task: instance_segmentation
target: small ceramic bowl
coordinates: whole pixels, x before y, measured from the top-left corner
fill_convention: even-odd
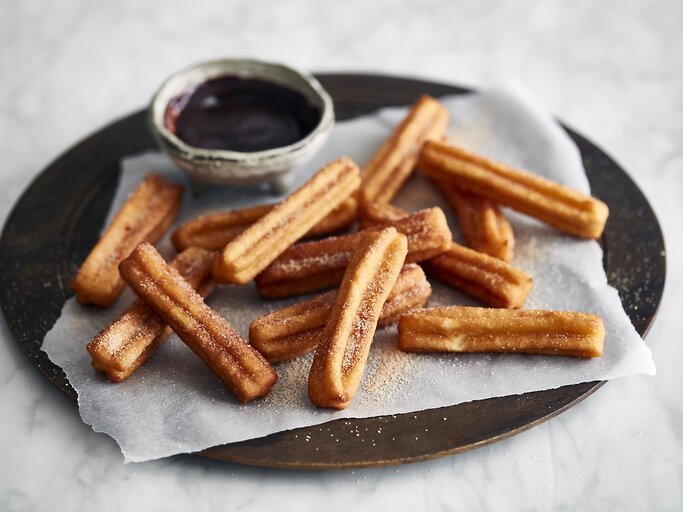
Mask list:
[[[333,103],[329,95],[312,75],[278,64],[246,59],[224,59],[197,64],[175,73],[164,82],[153,96],[148,112],[148,119],[151,131],[164,151],[181,167],[194,177],[202,181],[224,184],[252,184],[270,181],[280,188],[290,182],[294,171],[313,156],[323,145],[329,136],[335,120]],[[166,110],[170,101],[206,81],[226,75],[265,80],[299,92],[321,112],[320,121],[309,135],[291,145],[255,152],[244,152],[199,148],[186,144],[166,127],[164,120]]]

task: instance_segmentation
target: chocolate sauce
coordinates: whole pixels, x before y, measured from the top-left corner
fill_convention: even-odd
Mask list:
[[[246,152],[255,152],[290,145],[304,138],[314,130],[321,118],[321,111],[309,103],[302,94],[275,83],[254,79],[247,79],[234,76],[223,76],[203,83],[170,101],[165,112],[165,126],[183,141],[191,146],[208,149],[219,149]]]

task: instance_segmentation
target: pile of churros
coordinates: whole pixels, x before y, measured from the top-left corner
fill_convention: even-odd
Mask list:
[[[434,97],[422,96],[362,170],[347,156],[326,164],[310,180],[279,203],[204,215],[177,227],[170,237],[179,254],[167,263],[153,246],[173,224],[182,200],[183,188],[152,173],[133,191],[69,284],[80,302],[108,308],[119,296],[127,283],[139,298],[87,344],[94,368],[114,383],[129,378],[174,331],[242,403],[267,395],[278,380],[274,364],[315,351],[308,381],[308,397],[315,406],[340,409],[348,407],[359,388],[376,329],[398,323],[397,347],[406,352],[489,352],[541,354],[593,358],[602,355],[605,331],[601,317],[583,312],[522,310],[533,283],[532,277],[513,266],[514,232],[501,207],[509,207],[574,236],[593,240],[601,236],[609,211],[601,201],[535,175],[468,152],[444,137],[449,120],[447,110]],[[246,340],[204,301],[218,285],[242,285],[253,281],[264,300],[320,292],[317,296],[253,319]],[[438,206],[415,212],[406,212],[390,204],[416,169],[432,181],[453,209],[467,247],[454,242],[444,213]],[[452,307],[425,308],[432,290],[428,279],[436,279],[479,300],[485,307]]]

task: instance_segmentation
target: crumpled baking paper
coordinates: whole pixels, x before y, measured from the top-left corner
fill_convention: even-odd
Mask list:
[[[516,248],[513,264],[533,276],[535,284],[525,307],[583,311],[602,315],[607,333],[603,357],[592,360],[543,356],[475,354],[406,354],[396,348],[394,328],[377,331],[361,388],[350,407],[342,412],[314,408],[307,399],[306,386],[312,355],[276,366],[280,378],[268,397],[247,405],[240,404],[214,375],[174,334],[132,378],[114,385],[93,370],[85,346],[96,333],[118,315],[134,297],[128,289],[115,306],[105,311],[79,305],[74,299],[67,301],[56,324],[45,338],[43,346],[51,360],[63,368],[78,394],[81,418],[95,430],[114,437],[128,462],[146,461],[268,435],[276,432],[347,417],[359,418],[436,408],[473,400],[515,394],[640,373],[655,374],[651,353],[634,329],[623,310],[616,290],[607,285],[600,245],[568,236],[526,217],[507,211],[515,232]],[[442,99],[451,114],[450,136],[462,146],[488,156],[534,172],[587,193],[589,188],[577,148],[555,121],[517,84],[508,84],[482,93]],[[205,212],[279,200],[268,188],[211,188],[203,192],[191,191],[187,177],[159,153],[150,153],[127,158],[111,213],[116,212],[123,199],[147,172],[155,171],[188,185],[180,221]],[[405,108],[392,108],[346,122],[339,122],[323,150],[299,172],[295,185],[303,183],[321,165],[344,154],[363,165],[406,112]],[[250,322],[257,316],[301,299],[270,301],[261,299],[252,285],[221,287],[207,301],[246,338]],[[395,202],[408,211],[439,204],[450,217],[450,209],[430,183],[418,175],[412,178]],[[430,305],[478,305],[474,300],[434,280]],[[161,244],[162,253],[170,258],[173,253],[167,240]],[[450,222],[457,240],[457,223],[451,216]]]

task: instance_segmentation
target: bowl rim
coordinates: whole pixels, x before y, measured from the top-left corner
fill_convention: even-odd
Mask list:
[[[199,62],[185,67],[167,77],[154,92],[149,104],[147,119],[152,133],[164,150],[168,150],[183,158],[198,162],[230,162],[244,164],[255,163],[262,164],[286,156],[291,157],[304,150],[319,137],[330,130],[335,120],[334,106],[330,95],[312,74],[285,64],[250,58],[224,58]],[[222,65],[229,65],[236,69],[212,77],[227,76],[231,74],[240,75],[239,66],[253,66],[284,71],[303,80],[311,89],[312,93],[319,99],[322,105],[320,120],[313,130],[305,137],[292,144],[255,152],[244,152],[220,149],[201,148],[187,144],[165,127],[164,116],[168,101],[164,101],[171,85],[180,78],[203,68],[214,68]],[[269,75],[250,74],[251,76],[268,80],[273,80]]]

